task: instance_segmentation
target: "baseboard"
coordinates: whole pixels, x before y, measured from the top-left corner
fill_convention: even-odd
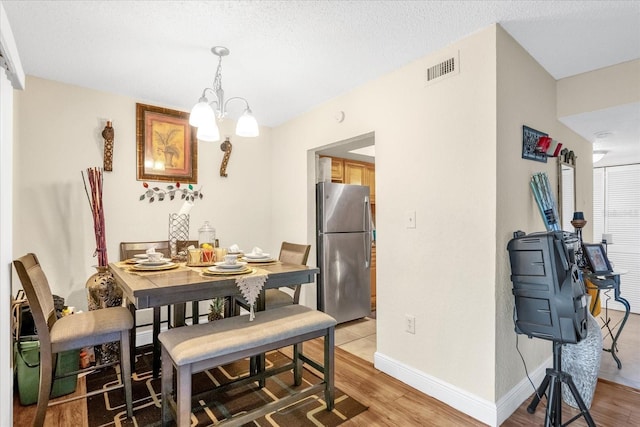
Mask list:
[[[459,388],[395,360],[377,351],[374,355],[374,363],[376,368],[422,392],[437,399],[459,411],[464,413],[492,427],[498,426],[507,419],[533,392],[531,383],[525,378],[496,403],[488,401]],[[546,367],[551,365],[551,358],[530,374],[532,382],[537,386],[542,380],[546,372]]]
[[[505,421],[519,408],[521,404],[533,394],[543,380],[546,374],[546,369],[553,367],[553,358],[549,357],[544,363],[528,374],[532,382],[525,377],[514,387],[510,390],[501,398],[497,401],[497,414],[498,426]]]

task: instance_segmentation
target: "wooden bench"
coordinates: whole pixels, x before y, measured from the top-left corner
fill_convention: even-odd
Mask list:
[[[328,412],[334,407],[334,328],[337,321],[325,313],[299,305],[291,305],[256,313],[255,320],[250,322],[248,316],[231,317],[204,324],[176,328],[163,332],[159,336],[162,349],[162,425],[169,424],[174,417],[179,427],[191,426],[192,374],[291,345],[293,345],[293,361],[285,366],[258,372],[216,388],[220,391],[258,381],[287,370],[293,370],[294,384],[301,385],[303,363],[308,363],[324,375],[322,381],[291,395],[222,422],[226,426],[239,426],[323,390]],[[323,366],[302,354],[302,342],[324,336],[324,362]],[[174,367],[176,372],[176,399],[173,398],[173,379]]]

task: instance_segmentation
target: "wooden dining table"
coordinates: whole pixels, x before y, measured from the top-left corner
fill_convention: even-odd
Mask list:
[[[218,297],[227,298],[225,316],[231,315],[233,298],[241,295],[235,279],[243,275],[215,275],[203,274],[201,267],[188,267],[183,263],[174,269],[158,271],[135,271],[123,261],[108,264],[117,284],[121,289],[130,309],[135,317],[135,310],[172,305],[176,306],[174,326],[184,326],[184,307],[187,302],[206,300]],[[264,310],[264,290],[313,282],[320,269],[313,267],[278,262],[273,263],[249,265],[268,275],[262,290],[262,297],[256,301],[256,310]],[[154,378],[159,373],[160,359],[154,356],[153,367]],[[158,327],[153,330],[154,344],[160,331]],[[135,351],[131,351],[132,359]],[[159,353],[154,350],[154,355]],[[134,362],[131,368],[135,368]]]

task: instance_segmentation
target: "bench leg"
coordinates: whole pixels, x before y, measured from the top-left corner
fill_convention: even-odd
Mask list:
[[[325,398],[327,409],[328,411],[332,411],[334,407],[335,391],[334,386],[334,326],[328,328],[326,336],[324,338],[324,370],[325,392]]]
[[[172,419],[170,400],[172,398],[173,378],[173,368],[171,360],[164,347],[162,347],[162,366],[161,389],[161,393],[162,425],[164,426],[169,424]]]
[[[302,354],[302,343],[298,343],[293,345],[293,354],[294,372],[293,370],[294,376],[294,386],[298,386],[302,384],[303,363],[299,355]]]
[[[177,427],[189,427],[191,424],[191,412],[192,388],[191,365],[185,365],[177,368],[177,374],[176,378],[177,388],[177,409],[176,411]]]

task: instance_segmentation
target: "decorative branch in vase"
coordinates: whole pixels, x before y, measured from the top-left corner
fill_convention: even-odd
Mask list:
[[[102,168],[87,168],[87,177],[82,173],[85,192],[89,202],[93,218],[96,247],[94,256],[98,255],[98,266],[105,267],[108,265],[108,258],[107,254],[104,215],[102,196],[103,184],[103,173]],[[90,195],[87,186],[87,180],[91,189]]]
[[[93,219],[96,248],[93,256],[98,256],[97,272],[90,277],[86,283],[89,310],[95,310],[103,308],[120,306],[122,302],[122,291],[116,285],[115,280],[108,267],[108,262],[104,214],[104,207],[102,198],[103,190],[103,169],[95,167],[86,169],[86,176],[82,173],[84,186],[91,210]],[[96,358],[99,364],[110,363],[118,360],[119,347],[117,342],[99,345],[94,347]],[[90,193],[87,185],[87,180],[89,185]]]

